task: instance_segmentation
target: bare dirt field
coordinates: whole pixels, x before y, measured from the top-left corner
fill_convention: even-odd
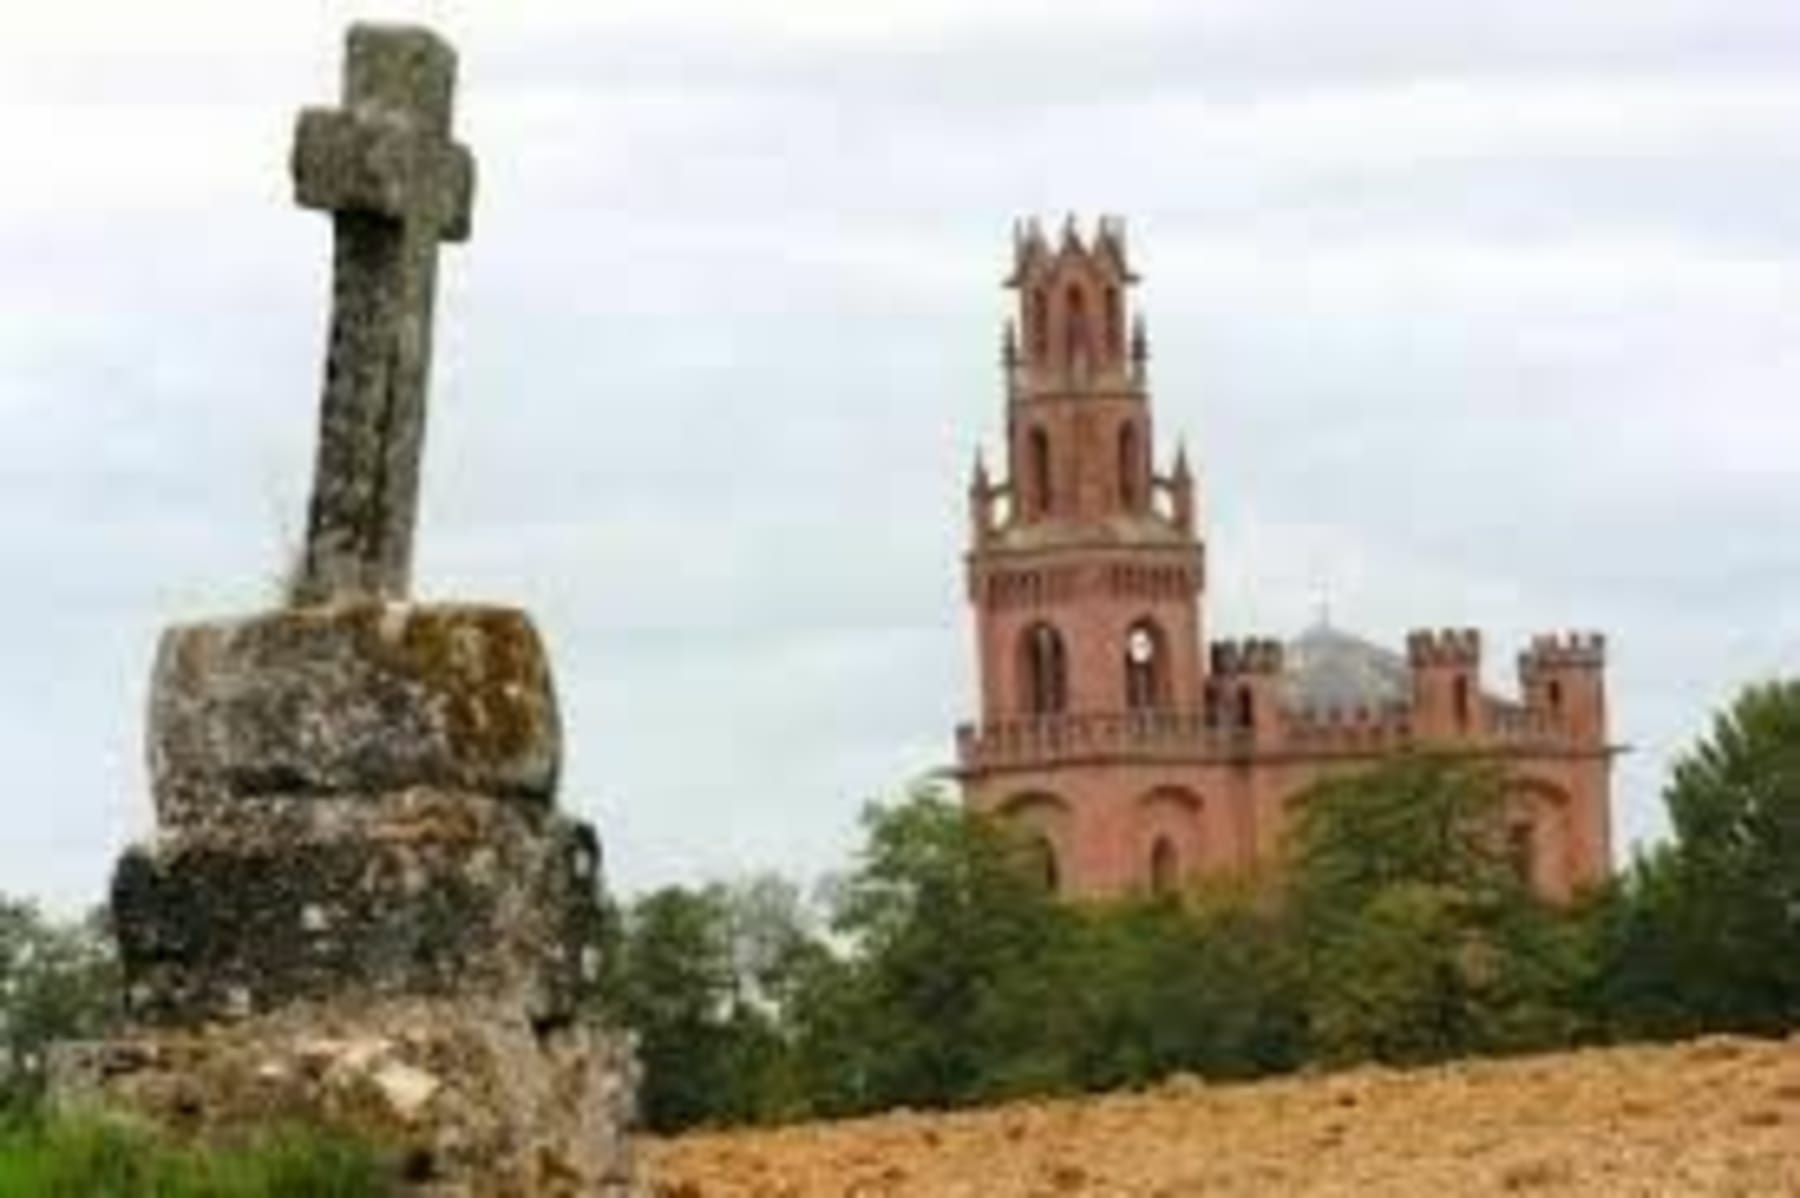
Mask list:
[[[870,1119],[756,1132],[697,1134],[645,1146],[655,1198],[923,1198],[1053,1198],[1060,1195],[1127,1196],[1415,1195],[1456,1198],[1466,1195],[1800,1196],[1800,1040],[1799,1036],[1782,1043],[1713,1038],[1673,1046],[1595,1051],[1404,1072],[1372,1069],[1243,1085],[1211,1085],[1181,1078],[1152,1091],[939,1116],[901,1112]]]

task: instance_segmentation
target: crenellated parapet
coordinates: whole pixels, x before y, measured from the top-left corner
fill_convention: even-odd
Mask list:
[[[1415,669],[1422,667],[1455,667],[1478,668],[1481,657],[1481,636],[1479,630],[1471,628],[1417,629],[1408,634],[1406,643],[1408,660]]]
[[[1209,674],[1203,693],[1205,719],[1210,723],[1239,730],[1260,745],[1278,740],[1284,717],[1281,709],[1280,694],[1285,655],[1284,644],[1273,638],[1217,639],[1209,646]]]
[[[1258,677],[1279,677],[1283,669],[1284,649],[1282,642],[1273,638],[1253,638],[1215,640],[1209,647],[1209,665],[1212,676],[1219,680]]]
[[[1600,632],[1570,632],[1542,634],[1533,638],[1528,648],[1519,654],[1518,663],[1521,678],[1569,670],[1601,670],[1605,667],[1606,639]]]

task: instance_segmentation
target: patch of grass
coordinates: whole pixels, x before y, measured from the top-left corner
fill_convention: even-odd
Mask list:
[[[243,1147],[228,1151],[208,1152],[169,1144],[141,1130],[102,1120],[57,1120],[22,1119],[0,1127],[0,1198],[386,1198],[399,1192],[375,1152],[300,1129],[272,1132]]]

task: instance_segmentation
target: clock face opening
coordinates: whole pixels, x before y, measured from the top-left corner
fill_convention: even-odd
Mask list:
[[[1128,655],[1131,661],[1137,664],[1148,664],[1155,656],[1155,640],[1148,630],[1141,628],[1133,629],[1128,639]]]

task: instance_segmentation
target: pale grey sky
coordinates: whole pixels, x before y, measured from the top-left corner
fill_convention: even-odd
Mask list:
[[[391,4],[69,1],[0,11],[0,759],[0,888],[71,906],[99,898],[114,854],[150,823],[140,751],[147,667],[160,625],[267,604],[304,512],[325,312],[328,224],[291,206],[285,167],[294,110],[334,98],[343,24],[360,15],[433,21],[462,51],[461,130],[482,163],[474,241],[450,252],[442,284],[420,591],[527,605],[551,638],[571,743],[566,804],[598,821],[619,888],[771,867],[808,875],[842,860],[860,803],[945,760],[972,691],[960,577],[965,469],[1001,416],[996,354],[1009,223],[1020,213],[1124,215],[1144,274],[1162,452],[1184,433],[1202,471],[1217,633],[1295,632],[1328,588],[1336,623],[1393,642],[1415,623],[1487,629],[1491,682],[1509,688],[1511,652],[1533,630],[1592,625],[1612,634],[1615,732],[1633,745],[1615,794],[1622,841],[1659,831],[1664,763],[1738,683],[1800,665],[1800,10],[1788,0],[1594,0],[1476,6],[1429,0],[1117,0],[1104,6],[1044,0]]]

